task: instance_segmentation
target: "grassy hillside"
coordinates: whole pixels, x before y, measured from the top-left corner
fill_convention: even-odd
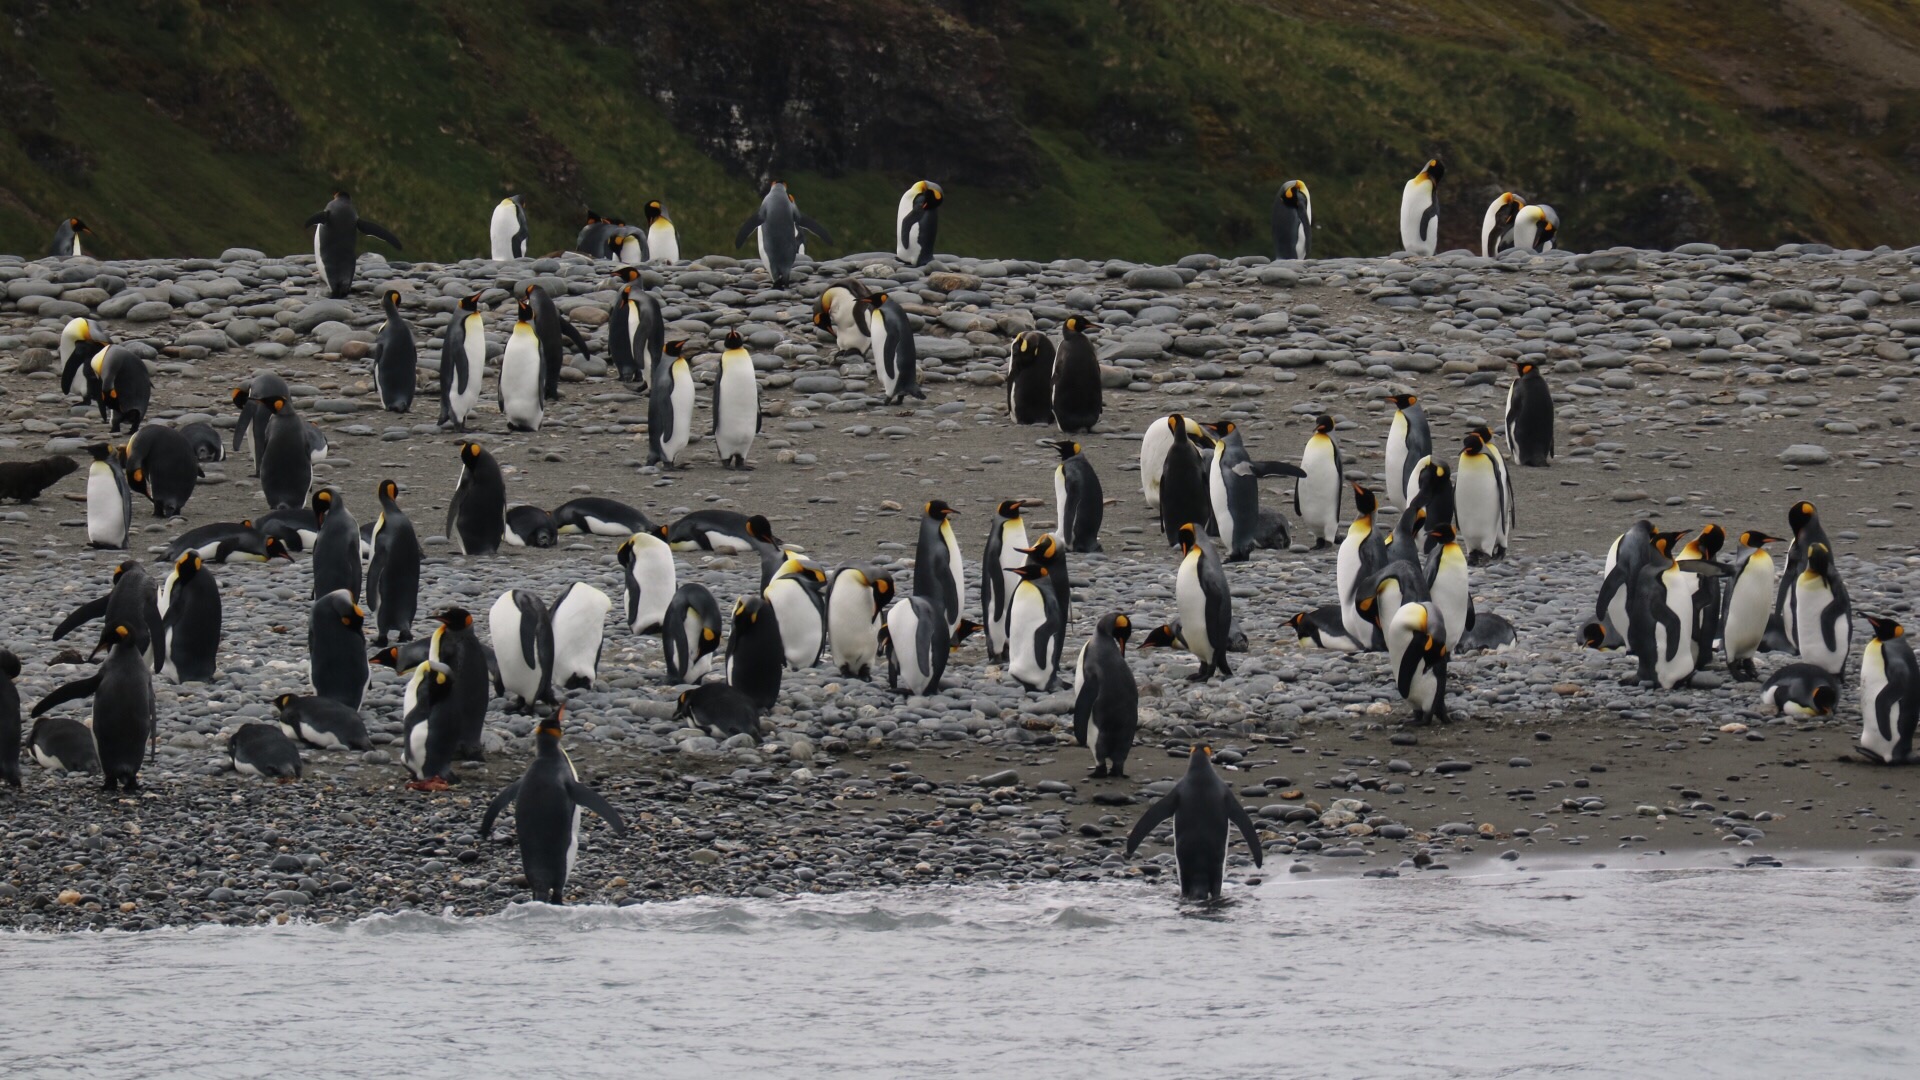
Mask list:
[[[1398,189],[1430,153],[1447,159],[1445,243],[1466,247],[1487,199],[1509,187],[1557,206],[1573,248],[1709,239],[1729,244],[1920,242],[1920,16],[1911,0],[1705,0],[1655,6],[1630,0],[1436,0],[1426,3],[1250,0],[747,0],[635,6],[595,0],[292,4],[244,0],[96,0],[83,11],[16,15],[0,47],[0,250],[41,255],[57,218],[73,212],[92,224],[104,255],[209,255],[234,244],[287,253],[310,248],[299,223],[344,184],[367,216],[396,230],[413,258],[483,255],[487,214],[504,192],[527,192],[538,251],[566,245],[586,205],[634,216],[649,197],[669,202],[689,254],[725,249],[756,201],[757,170],[779,173],[839,242],[824,251],[886,248],[897,192],[919,172],[951,180],[941,248],[970,254],[1166,259],[1192,251],[1264,252],[1272,191],[1286,178],[1306,179],[1314,195],[1319,254],[1381,253],[1396,248]],[[784,126],[810,124],[811,141],[779,139]],[[905,131],[880,123],[912,105]],[[863,86],[857,103],[821,99]]]

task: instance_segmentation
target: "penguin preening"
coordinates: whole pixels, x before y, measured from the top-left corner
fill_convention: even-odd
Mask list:
[[[154,517],[169,518],[182,513],[203,472],[193,447],[178,429],[150,424],[135,434],[127,443],[125,467],[129,489],[145,494],[151,500]]]
[[[1052,590],[1048,585],[1046,565],[1029,563],[1002,572],[1015,579],[1009,604],[1007,630],[1008,655],[1007,672],[1029,690],[1045,692],[1053,689],[1057,681],[1058,663],[1064,644],[1065,620]]]
[[[1191,751],[1188,770],[1171,790],[1142,815],[1128,836],[1126,855],[1130,858],[1148,836],[1170,817],[1173,821],[1175,857],[1183,899],[1196,902],[1217,902],[1221,897],[1230,827],[1237,827],[1247,843],[1255,867],[1263,866],[1263,847],[1254,823],[1231,789],[1212,766],[1210,747],[1198,746]]]
[[[704,585],[688,582],[675,590],[667,606],[660,629],[668,683],[679,684],[697,682],[711,670],[713,656],[720,646],[723,621],[718,601]]]
[[[901,197],[896,217],[896,253],[901,262],[909,266],[923,267],[931,260],[936,240],[939,210],[944,199],[944,192],[940,185],[931,181],[916,181]]]
[[[663,621],[676,592],[676,569],[664,526],[632,533],[617,547],[616,556],[623,573],[625,618],[629,629],[638,635],[665,631]]]
[[[1553,250],[1559,227],[1558,214],[1548,205],[1535,203],[1526,205],[1518,211],[1514,219],[1512,231],[1512,246],[1517,249],[1537,253]]]
[[[75,375],[82,375],[81,403],[94,403],[99,397],[98,375],[93,368],[93,358],[112,341],[102,325],[81,317],[75,317],[68,322],[62,331],[57,357],[61,368],[61,393],[72,394]]]
[[[596,211],[589,208],[586,212],[586,221],[577,238],[573,249],[595,260],[604,260],[612,256],[609,240],[616,227],[615,223],[604,218]]]
[[[1442,617],[1436,605],[1428,601],[1402,604],[1382,631],[1398,692],[1412,707],[1414,724],[1445,723],[1450,719],[1445,702],[1448,673],[1448,655]]]
[[[525,878],[535,900],[555,904],[563,903],[565,889],[577,859],[581,808],[594,810],[613,830],[616,836],[625,837],[627,828],[620,815],[597,790],[579,781],[577,772],[560,744],[563,708],[536,728],[536,756],[520,779],[504,788],[490,803],[481,821],[480,836],[489,837],[498,814],[510,801],[514,805],[515,827]]]
[[[76,258],[84,255],[79,237],[83,234],[92,235],[92,230],[78,217],[69,217],[59,222],[47,255],[52,258]]]
[[[680,253],[675,226],[662,202],[652,199],[646,204],[644,212],[647,223],[647,245],[653,262],[671,264],[680,261]]]
[[[783,287],[788,283],[795,260],[804,250],[803,229],[827,243],[833,243],[830,233],[821,225],[800,211],[783,182],[774,179],[755,213],[737,231],[735,248],[742,247],[749,235],[756,235],[760,257],[774,285]]]
[[[1446,171],[1441,159],[1432,157],[1404,187],[1399,218],[1402,249],[1412,255],[1434,255],[1438,249],[1439,221],[1438,185]]]
[[[277,395],[261,403],[268,411],[266,440],[258,468],[261,490],[269,508],[274,510],[300,507],[306,502],[312,483],[312,458],[308,442],[306,422],[297,414],[289,397]]]
[[[925,595],[900,596],[888,609],[879,641],[889,660],[889,687],[913,695],[930,695],[939,691],[949,654],[954,644],[937,598]]]
[[[825,640],[827,625],[825,599],[821,591],[826,582],[826,573],[790,554],[762,589],[762,595],[777,618],[785,661],[790,670],[801,671],[816,665]]]
[[[235,427],[231,448],[238,452],[246,435],[251,432],[253,447],[252,466],[257,477],[264,454],[268,429],[272,413],[267,403],[277,396],[291,400],[291,390],[284,378],[272,371],[259,371],[249,380],[248,385],[232,388],[231,400],[241,414]]]
[[[403,249],[401,242],[386,228],[360,218],[348,192],[336,189],[332,199],[322,211],[307,219],[305,226],[314,229],[316,271],[334,299],[343,299],[349,294],[356,270],[358,234],[363,233],[382,240],[397,250]]]
[[[527,590],[515,589],[502,594],[492,606],[489,616],[490,633],[503,684],[510,703],[520,711],[530,711],[536,703],[553,703],[555,699],[552,688],[555,642],[547,607],[537,596]]]
[[[1062,432],[1070,434],[1091,432],[1100,419],[1103,409],[1101,375],[1095,347],[1085,334],[1100,327],[1079,315],[1069,315],[1062,325],[1061,337],[1054,358],[1052,407],[1056,422]]]
[[[812,318],[814,327],[834,335],[837,352],[866,352],[870,342],[868,327],[869,313],[860,302],[869,298],[871,293],[862,282],[854,278],[849,278],[830,285],[816,300]]]
[[[1312,227],[1311,197],[1306,184],[1299,180],[1288,180],[1278,191],[1272,208],[1271,225],[1276,260],[1301,260],[1309,258]]]
[[[492,261],[505,261],[526,257],[529,236],[524,195],[515,194],[502,199],[496,206],[490,218],[489,232]]]
[[[401,295],[398,290],[388,289],[383,292],[382,303],[385,320],[381,325],[371,354],[372,370],[376,389],[385,410],[404,414],[410,411],[416,387],[417,351],[412,328],[399,311]]]
[[[1481,228],[1481,247],[1483,257],[1493,257],[1505,248],[1513,246],[1511,235],[1515,218],[1526,203],[1523,198],[1512,192],[1502,192],[1487,208]]]
[[[98,403],[102,419],[111,420],[110,433],[117,434],[125,423],[133,434],[138,432],[151,404],[151,378],[145,362],[123,345],[110,345],[95,357],[94,364],[100,375],[100,398]]]
[[[882,613],[894,598],[894,581],[887,572],[857,567],[844,567],[833,576],[827,599],[828,644],[834,665],[843,677],[871,680],[873,666],[879,656],[879,630],[883,624]]]
[[[1006,386],[1009,418],[1015,424],[1050,424],[1054,422],[1052,406],[1052,383],[1055,349],[1051,339],[1038,331],[1029,330],[1016,334],[1010,353]]]

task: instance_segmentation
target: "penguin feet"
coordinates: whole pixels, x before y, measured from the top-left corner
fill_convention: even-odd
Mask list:
[[[1730,663],[1728,667],[1729,673],[1734,680],[1740,682],[1750,682],[1759,681],[1757,666],[1751,657],[1743,660]]]
[[[440,792],[448,790],[451,786],[448,779],[438,776],[428,778],[412,780],[406,785],[406,789],[411,791]]]
[[[1104,764],[1097,764],[1095,768],[1090,772],[1089,777],[1092,779],[1103,779],[1108,778],[1110,774]]]
[[[1211,667],[1207,666],[1203,666],[1199,671],[1188,677],[1187,681],[1195,683],[1205,682],[1211,677],[1212,671]]]

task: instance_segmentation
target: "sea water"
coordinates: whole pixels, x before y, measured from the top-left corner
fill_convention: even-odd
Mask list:
[[[0,934],[0,1067],[8,1077],[767,1077],[1688,1077],[1912,1077],[1920,1074],[1920,871],[1856,866],[1832,869],[1515,870],[1380,880],[1289,875],[1231,892],[1217,910],[1178,905],[1169,884],[961,887],[766,901],[691,900],[618,909],[523,906],[477,920],[414,914],[344,923],[63,935]]]

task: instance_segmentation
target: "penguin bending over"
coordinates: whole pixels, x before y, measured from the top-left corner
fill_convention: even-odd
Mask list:
[[[1126,778],[1125,766],[1138,730],[1138,686],[1124,653],[1133,626],[1128,615],[1113,612],[1099,619],[1094,634],[1080,651],[1075,674],[1073,726],[1075,741],[1091,750],[1095,765],[1091,775],[1095,778]]]
[[[1068,434],[1091,432],[1103,413],[1101,373],[1094,345],[1085,335],[1099,326],[1078,315],[1070,315],[1062,325],[1061,338],[1055,352],[1052,405],[1056,423],[1061,431]]]
[[[870,343],[868,307],[860,303],[870,297],[869,289],[858,279],[848,278],[830,285],[816,300],[812,317],[813,326],[834,335],[837,352],[866,352]]]
[[[1438,184],[1445,174],[1445,167],[1437,157],[1429,160],[1416,176],[1405,184],[1400,210],[1401,248],[1413,256],[1432,256],[1438,251],[1439,220]]]
[[[404,249],[402,243],[385,227],[360,218],[348,192],[336,189],[332,199],[322,211],[307,219],[304,226],[314,229],[316,269],[321,281],[334,299],[343,299],[349,294],[355,273],[357,258],[357,234],[363,233],[381,240],[398,250]]]
[[[524,874],[535,900],[560,905],[577,857],[581,808],[591,809],[610,825],[618,838],[627,835],[624,820],[599,792],[578,780],[577,772],[560,744],[563,709],[559,709],[536,729],[536,756],[520,779],[502,790],[490,803],[481,821],[480,836],[490,837],[495,819],[510,801],[514,805],[515,825]]]
[[[1303,181],[1289,180],[1279,189],[1272,208],[1271,225],[1276,260],[1302,260],[1308,258],[1312,231],[1312,213],[1310,193]]]
[[[1144,813],[1128,836],[1126,854],[1130,859],[1143,841],[1164,821],[1173,819],[1175,857],[1183,899],[1195,902],[1217,902],[1221,896],[1230,826],[1238,828],[1247,843],[1255,866],[1263,866],[1263,848],[1253,821],[1232,790],[1212,767],[1210,747],[1196,746],[1190,755],[1188,770],[1174,788]]]
[[[1054,424],[1052,405],[1052,387],[1055,350],[1051,339],[1038,331],[1023,331],[1015,337],[1010,354],[1006,386],[1009,417],[1014,424]]]
[[[1448,654],[1442,617],[1436,605],[1430,602],[1415,602],[1402,605],[1387,624],[1383,634],[1399,694],[1413,707],[1413,724],[1446,723],[1450,719],[1445,702],[1448,673]]]
[[[193,447],[179,430],[169,427],[149,425],[135,434],[126,445],[126,469],[129,488],[147,496],[153,504],[153,516],[165,518],[181,515],[203,472]]]
[[[828,643],[835,667],[843,677],[871,680],[873,666],[879,655],[879,630],[882,624],[882,613],[894,596],[894,581],[887,572],[846,566],[834,574],[828,593],[827,604]],[[983,567],[996,565],[991,557],[983,562]]]
[[[255,373],[247,385],[231,389],[231,400],[241,414],[234,430],[231,448],[237,452],[248,432],[252,435],[253,452],[252,461],[254,475],[258,476],[265,450],[268,428],[272,413],[267,403],[274,397],[282,397],[291,400],[291,390],[285,379],[276,373],[264,370]]]
[[[723,625],[721,612],[716,598],[704,585],[690,583],[679,586],[669,602],[660,628],[669,684],[697,683],[711,670],[713,654],[718,652]]]
[[[1920,719],[1920,666],[1909,643],[1904,639],[1904,629],[1896,620],[1865,616],[1874,634],[1863,650],[1860,690],[1862,729],[1856,751],[1867,759],[1880,764],[1897,765],[1913,761],[1916,724]]]
[[[122,345],[110,345],[95,357],[94,364],[100,374],[100,392],[99,409],[103,420],[111,420],[110,433],[118,434],[124,422],[131,433],[137,433],[150,408],[151,398],[151,377],[144,362]]]
[[[462,471],[448,508],[445,532],[463,555],[497,554],[505,529],[505,481],[497,461],[478,442],[464,441],[460,449]]]
[[[944,199],[944,191],[938,183],[919,180],[902,195],[896,215],[896,246],[898,259],[907,266],[924,267],[931,261],[936,240],[939,210]]]
[[[381,325],[371,355],[372,369],[376,390],[386,411],[400,413],[410,412],[415,392],[417,379],[418,355],[412,328],[399,311],[400,292],[391,288],[384,291],[382,303],[385,320]]]
[[[938,692],[953,643],[937,599],[923,595],[900,597],[888,610],[879,641],[889,660],[889,687],[913,695],[930,695]]]
[[[788,283],[796,258],[805,251],[801,229],[809,232],[831,245],[832,237],[824,227],[800,211],[783,182],[774,179],[756,212],[739,229],[736,236],[736,249],[743,246],[749,235],[756,235],[761,259],[775,287],[783,287]]]
[[[826,604],[821,590],[827,580],[824,572],[794,556],[789,556],[762,590],[762,594],[777,620],[785,663],[791,670],[800,671],[816,665],[823,646],[827,628]]]
[[[1551,207],[1544,204],[1529,204],[1521,209],[1515,217],[1512,233],[1512,246],[1520,250],[1538,253],[1553,250],[1559,225],[1558,215]]]
[[[94,358],[112,342],[104,327],[86,318],[76,317],[69,321],[63,329],[59,345],[58,360],[61,366],[61,394],[73,394],[75,374],[82,375],[81,403],[96,403],[100,398],[99,376],[93,364]]]
[[[520,712],[530,712],[536,703],[551,704],[556,701],[552,688],[554,665],[555,641],[546,605],[530,591],[515,589],[502,594],[490,609],[490,632],[503,683],[511,706]]]
[[[1512,192],[1504,192],[1487,207],[1481,228],[1481,240],[1482,256],[1490,258],[1499,254],[1502,249],[1513,247],[1512,231],[1515,218],[1526,203],[1523,198]]]
[[[603,645],[605,618],[613,604],[604,592],[585,582],[574,582],[562,590],[547,612],[553,641],[551,683],[563,689],[589,689],[596,677]]]
[[[164,663],[164,624],[159,608],[156,588],[144,565],[135,559],[126,559],[115,569],[110,590],[107,594],[79,606],[62,619],[51,635],[56,642],[80,626],[98,619],[104,621],[103,630],[89,659],[115,643],[111,627],[124,624],[134,628],[136,643],[151,666],[158,670]]]
[[[590,350],[584,338],[560,310],[547,290],[535,282],[524,287],[524,298],[530,312],[534,333],[538,344],[541,394],[544,400],[558,400],[559,374],[564,361],[565,340],[572,340],[583,360],[590,356]]]

